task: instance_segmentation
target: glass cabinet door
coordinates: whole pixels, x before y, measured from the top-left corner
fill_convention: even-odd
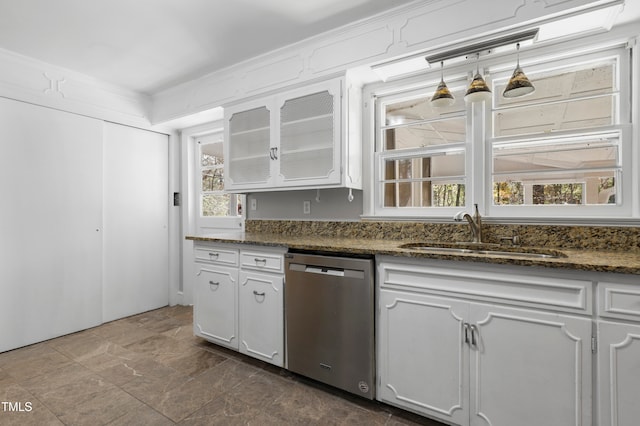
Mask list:
[[[339,170],[336,170],[337,158],[340,154],[336,149],[340,134],[339,110],[340,106],[339,94],[328,89],[288,99],[281,105],[279,135],[280,139],[279,160],[280,179],[286,184],[297,184],[301,181],[310,180],[331,180],[335,178],[339,180]]]
[[[270,118],[270,110],[264,106],[249,110],[238,112],[232,115],[228,121],[229,131],[229,164],[228,173],[231,185],[255,184],[266,183],[270,177],[270,164],[272,160]]]

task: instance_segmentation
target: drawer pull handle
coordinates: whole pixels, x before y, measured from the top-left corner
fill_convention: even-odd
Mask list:
[[[258,292],[255,290],[254,289],[253,294],[256,296],[265,297],[266,293],[264,292]]]
[[[215,258],[216,260],[219,256],[219,253],[214,253],[210,252],[209,255],[210,258]]]
[[[469,324],[465,322],[466,323],[463,323],[464,342],[464,343],[469,344],[470,339],[469,338]]]
[[[256,266],[259,266],[260,263],[262,263],[262,266],[266,266],[267,260],[263,258],[263,259],[258,258],[254,258],[254,260],[256,264]]]
[[[209,283],[209,284],[211,288],[211,290],[213,290],[217,289],[220,284],[219,282],[214,282],[210,280]],[[212,287],[215,286],[215,289]]]

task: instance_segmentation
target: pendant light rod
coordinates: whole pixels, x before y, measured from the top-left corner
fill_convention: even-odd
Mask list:
[[[511,44],[530,40],[536,37],[539,31],[539,28],[532,29],[492,39],[450,50],[425,57],[425,60],[429,63],[434,63],[441,62],[446,60],[463,56],[469,56],[479,54],[480,52]]]

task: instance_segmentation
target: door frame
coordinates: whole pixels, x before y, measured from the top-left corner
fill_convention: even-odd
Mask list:
[[[223,119],[184,129],[181,132],[180,138],[181,146],[181,195],[182,217],[182,285],[178,290],[176,303],[187,305],[193,305],[194,275],[194,268],[193,241],[185,239],[187,236],[200,234],[203,224],[199,214],[199,199],[197,187],[196,170],[198,150],[197,145],[198,138],[214,133],[224,133]],[[225,228],[231,231],[244,231],[244,222],[246,218],[246,206],[244,206],[242,216],[235,217],[208,218],[206,224],[210,225],[215,224],[217,228]]]

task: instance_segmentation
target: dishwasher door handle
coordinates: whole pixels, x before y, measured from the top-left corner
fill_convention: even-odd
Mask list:
[[[313,266],[306,266],[304,272],[324,275],[335,276],[339,276],[344,277],[346,272],[342,269],[336,269],[323,267]]]

